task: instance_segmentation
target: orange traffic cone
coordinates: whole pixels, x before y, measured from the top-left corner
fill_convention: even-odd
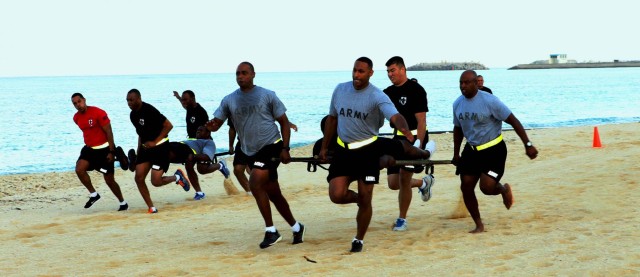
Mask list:
[[[602,148],[602,146],[598,130],[598,129],[597,125],[596,127],[594,127],[593,145],[592,147],[595,148]]]

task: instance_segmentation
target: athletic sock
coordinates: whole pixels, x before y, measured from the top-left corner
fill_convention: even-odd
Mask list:
[[[181,179],[179,175],[175,174],[177,175],[174,175],[176,179],[176,185],[178,183],[180,179]]]
[[[98,195],[97,190],[96,192],[90,193],[90,197],[96,197]]]
[[[205,194],[201,191],[197,191],[196,194],[200,195],[204,195]]]
[[[358,239],[354,237],[352,241],[353,242],[358,241],[362,244],[365,242],[362,240],[358,240]]]
[[[291,227],[293,232],[296,232],[300,231],[300,225],[296,220],[296,223]]]
[[[121,203],[120,201],[120,205],[125,205],[128,203],[126,201],[122,201]]]
[[[426,187],[426,183],[424,179],[422,180],[422,184],[420,188],[422,190],[424,190]]]
[[[266,226],[265,231],[273,233],[274,233],[278,230],[274,227],[276,226],[269,226],[271,227],[267,227]]]

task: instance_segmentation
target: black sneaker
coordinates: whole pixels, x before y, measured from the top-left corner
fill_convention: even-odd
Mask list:
[[[363,242],[360,240],[354,239],[352,242],[352,247],[350,251],[351,252],[362,252],[363,246]]]
[[[124,170],[127,170],[129,167],[129,162],[128,158],[125,154],[123,150],[119,145],[117,148],[116,146],[116,152],[115,156],[116,160],[120,163],[120,167]]]
[[[90,208],[93,204],[101,198],[99,194],[98,194],[94,197],[90,197],[90,198],[86,204],[85,204],[84,208],[87,209],[85,208]]]
[[[268,232],[268,230],[265,234],[264,240],[259,245],[261,249],[263,249],[269,247],[273,245],[282,239],[282,236],[277,232],[279,231],[273,232]]]
[[[129,171],[133,172],[135,171],[137,156],[134,149],[130,149],[128,152],[129,170]]]
[[[300,228],[301,229],[297,232],[293,232],[293,240],[292,244],[296,244],[303,243],[304,241],[304,236],[306,229],[304,225],[300,223],[299,222]]]
[[[128,210],[129,206],[128,207],[128,203],[124,203],[126,204],[121,204],[118,210],[119,211],[124,211]]]

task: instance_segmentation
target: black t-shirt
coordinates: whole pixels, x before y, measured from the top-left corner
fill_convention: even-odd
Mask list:
[[[409,80],[407,80],[403,85],[399,86],[392,85],[385,89],[384,92],[391,100],[400,114],[406,119],[409,129],[413,130],[417,129],[417,120],[414,114],[421,112],[428,112],[428,107],[427,94],[423,87],[419,83]],[[392,123],[390,127],[395,128]]]
[[[189,138],[196,138],[197,128],[204,125],[209,119],[208,115],[205,109],[198,103],[196,103],[196,107],[193,108],[189,107],[186,110],[186,123],[187,133]]]
[[[487,92],[491,94],[492,94],[492,92],[490,88],[482,86],[484,87],[481,88],[479,89]]]
[[[140,138],[142,143],[155,140],[159,135],[163,128],[164,122],[166,121],[166,117],[162,114],[154,107],[146,102],[142,102],[141,108],[137,111],[131,111],[130,115],[130,119],[132,123],[136,129],[136,132]]]

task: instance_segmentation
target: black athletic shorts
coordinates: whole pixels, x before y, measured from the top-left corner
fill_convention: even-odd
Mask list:
[[[387,168],[387,175],[396,174],[398,174],[400,169],[401,168],[407,171],[409,171],[415,173],[419,173],[423,171],[425,166],[421,165],[407,165],[405,166],[396,166]],[[396,135],[392,138],[398,140],[410,141],[404,136],[400,136]],[[425,135],[425,145],[429,140],[429,136],[428,131]],[[404,155],[401,157],[395,159],[412,159]],[[410,142],[412,145],[417,137],[418,136],[414,136],[414,141]]]
[[[478,151],[472,149],[468,143],[464,147],[461,157],[456,169],[456,175],[467,175],[480,176],[481,173],[484,173],[499,182],[504,173],[507,155],[507,148],[505,142],[501,140],[501,142],[491,147]]]
[[[253,156],[247,156],[248,161],[248,165],[250,169],[265,169],[269,171],[269,181],[276,181],[278,177],[277,169],[280,163],[280,154],[282,150],[283,146],[283,142],[279,140],[279,142],[265,146],[261,149]],[[278,159],[275,161],[271,160],[274,158]]]
[[[104,174],[109,173],[114,173],[114,162],[107,162],[107,156],[110,152],[109,147],[107,147],[100,149],[94,149],[85,145],[82,149],[78,160],[82,159],[89,162],[89,171],[95,170]]]
[[[249,163],[249,157],[241,150],[241,146],[240,143],[237,143],[234,149],[234,154],[233,165],[248,165]]]
[[[335,177],[346,176],[353,180],[362,180],[367,184],[375,184],[379,183],[380,164],[380,157],[384,155],[390,155],[397,158],[404,154],[403,144],[400,141],[387,138],[379,138],[371,144],[355,149],[346,149],[340,146],[336,147],[334,154],[332,158],[327,179],[328,182]]]
[[[182,164],[186,163],[187,159],[188,159],[189,155],[194,155],[192,148],[185,144],[180,142],[171,142],[169,143],[170,159],[170,163],[176,163]]]
[[[169,165],[169,141],[163,143],[152,148],[147,148],[141,147],[137,157],[136,164],[142,164],[140,163],[150,162],[152,166],[150,167],[154,170],[163,170],[163,172],[167,172]]]

